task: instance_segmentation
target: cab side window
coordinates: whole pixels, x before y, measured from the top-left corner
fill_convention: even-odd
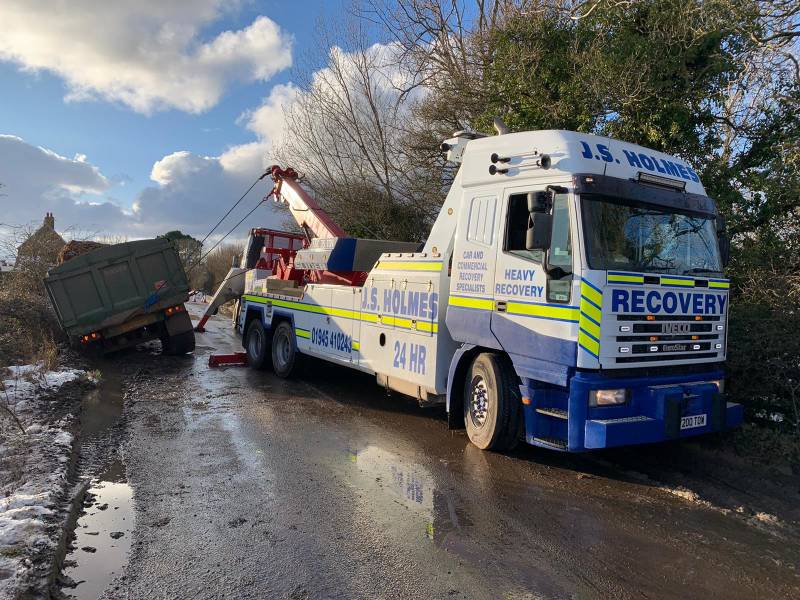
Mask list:
[[[572,256],[571,239],[569,225],[569,211],[566,194],[556,194],[553,209],[553,226],[549,259],[550,265],[562,267],[567,273],[571,272],[572,260]]]
[[[547,298],[549,302],[569,302],[572,279],[572,251],[570,229],[568,195],[560,193],[555,195],[553,206],[553,222],[551,243],[548,255],[548,261],[549,273],[547,291]]]
[[[506,235],[504,243],[504,250],[509,253],[530,261],[543,262],[543,252],[540,250],[526,250],[526,238],[529,216],[527,197],[527,193],[519,193],[510,195],[508,202],[508,207],[506,219]]]

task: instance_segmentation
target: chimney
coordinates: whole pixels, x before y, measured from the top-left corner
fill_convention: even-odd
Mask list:
[[[45,217],[44,220],[43,225],[44,227],[49,229],[54,230],[54,224],[55,222],[53,214],[48,212]]]

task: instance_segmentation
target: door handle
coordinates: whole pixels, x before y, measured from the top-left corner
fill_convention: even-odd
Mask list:
[[[507,302],[505,301],[496,301],[495,305],[498,312],[506,312],[507,308]]]

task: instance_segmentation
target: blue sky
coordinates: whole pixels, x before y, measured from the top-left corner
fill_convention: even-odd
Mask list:
[[[144,0],[119,10],[105,6],[102,14],[92,15],[90,0],[68,3],[79,22],[66,27],[53,7],[31,8],[25,0],[5,0],[0,8],[0,20],[11,31],[0,44],[0,142],[0,182],[5,184],[0,202],[5,207],[0,222],[16,224],[40,220],[47,209],[56,213],[57,225],[93,229],[101,234],[140,237],[180,225],[181,210],[197,213],[183,227],[196,235],[240,193],[258,174],[251,160],[207,161],[203,157],[219,157],[233,148],[256,154],[269,144],[269,132],[248,120],[275,88],[288,98],[293,70],[299,56],[315,46],[317,22],[340,17],[349,3],[331,0],[263,1],[234,3],[211,0],[175,2],[175,9]],[[195,95],[192,84],[174,83],[184,61],[190,77],[200,82]],[[262,116],[279,121],[278,98]],[[150,176],[159,160],[162,167],[156,182]],[[188,180],[192,173],[200,173],[198,186]],[[142,213],[131,214],[138,201]],[[207,188],[213,197],[199,198]],[[155,9],[164,13],[156,19],[152,14]]]

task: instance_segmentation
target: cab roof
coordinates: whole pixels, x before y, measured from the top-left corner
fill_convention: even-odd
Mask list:
[[[705,195],[705,191],[695,170],[684,160],[645,147],[611,138],[563,130],[543,130],[506,134],[475,139],[467,142],[462,158],[461,173],[463,187],[498,183],[511,184],[525,180],[545,178],[552,179],[558,175],[591,174],[604,175],[626,180],[637,180],[642,173],[684,186],[686,192]],[[551,161],[548,169],[543,166],[542,155],[547,155]],[[493,175],[489,172],[492,166],[496,169]],[[495,163],[491,158],[496,154]]]

